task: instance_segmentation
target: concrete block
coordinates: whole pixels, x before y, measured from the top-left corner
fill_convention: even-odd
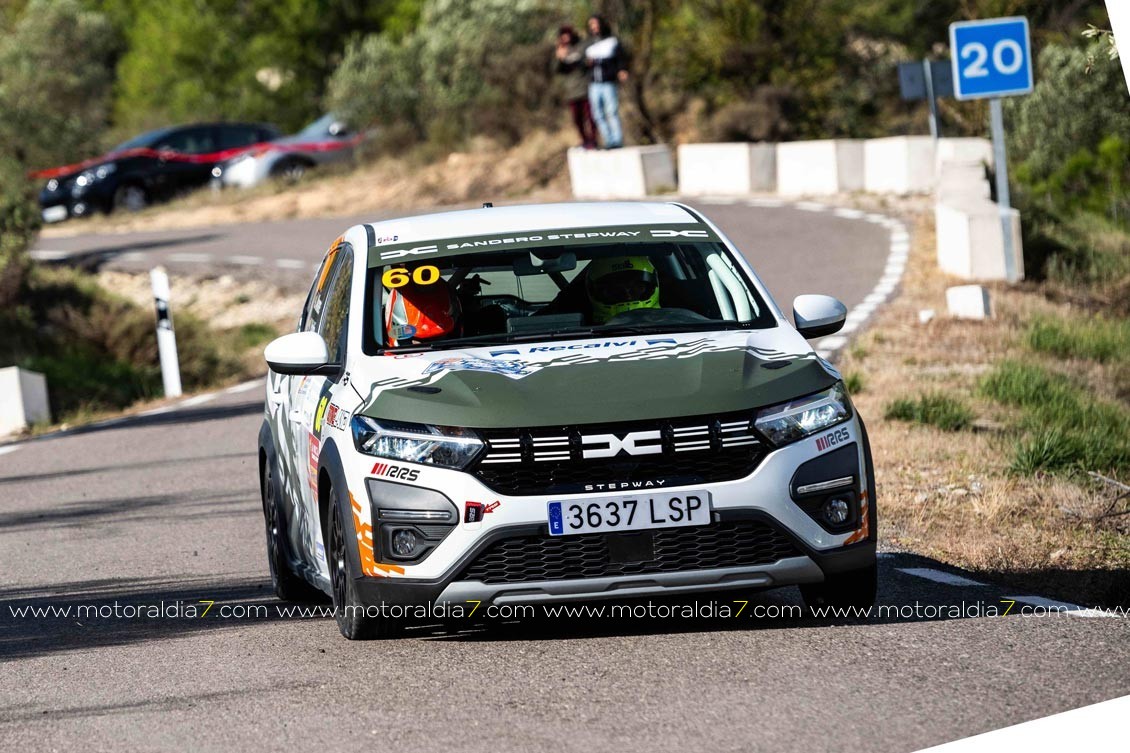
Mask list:
[[[638,199],[659,193],[672,192],[677,188],[673,162],[669,148],[665,145],[648,146],[628,147],[611,150],[587,150],[577,147],[569,149],[567,158],[574,197],[580,199]]]
[[[43,374],[14,367],[0,369],[0,436],[20,431],[32,424],[51,421],[46,380]]]
[[[994,164],[992,145],[990,140],[984,138],[968,137],[944,137],[939,139],[936,148],[936,162],[938,167],[947,162],[966,162],[983,163],[992,168]]]
[[[989,291],[981,285],[964,285],[947,288],[946,293],[947,308],[950,315],[955,318],[980,320],[992,317],[991,311]]]
[[[961,202],[968,200],[989,200],[991,196],[991,188],[983,163],[965,160],[964,162],[948,162],[940,164],[935,191],[937,199],[942,202],[951,201]]]
[[[889,193],[896,194],[927,193],[934,189],[936,166],[934,139],[928,136],[899,136],[885,138],[869,139],[864,142],[864,190],[870,193]]]
[[[774,191],[776,183],[776,145],[764,143],[709,143],[705,144],[683,144],[678,147],[678,171],[679,193],[690,196],[719,195],[747,195],[752,193]]]
[[[936,240],[939,267],[945,272],[963,279],[986,280],[1005,280],[1004,236],[998,204],[982,199],[955,200],[938,201],[935,206]],[[1014,266],[1018,279],[1024,278],[1023,255],[1019,211],[1008,209],[1012,239]]]
[[[862,140],[838,139],[832,140],[799,141],[777,144],[777,190],[779,194],[789,196],[814,195],[825,195],[862,190],[864,186],[864,145]]]

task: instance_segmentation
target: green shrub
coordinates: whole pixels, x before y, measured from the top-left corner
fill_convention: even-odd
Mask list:
[[[973,418],[973,413],[964,403],[957,399],[940,392],[923,393],[916,398],[903,398],[892,401],[886,408],[885,417],[889,420],[899,420],[930,425],[945,431],[958,431],[969,426]]]
[[[845,375],[844,380],[844,384],[849,394],[857,394],[864,391],[866,382],[862,373],[856,371],[852,371]]]

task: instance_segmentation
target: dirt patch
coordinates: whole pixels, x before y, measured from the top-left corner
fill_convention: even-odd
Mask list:
[[[520,198],[525,201],[556,201],[570,198],[570,188],[565,158],[567,148],[572,145],[573,135],[566,131],[534,133],[515,146],[508,149],[480,136],[472,140],[465,151],[453,152],[436,161],[424,162],[420,154],[385,157],[352,171],[324,174],[293,186],[271,183],[246,191],[231,189],[220,192],[203,190],[179,200],[135,214],[101,216],[45,228],[41,235],[47,239],[96,232],[122,232],[163,230],[282,219],[344,216],[378,210],[413,209],[460,204],[488,197],[499,200]]]

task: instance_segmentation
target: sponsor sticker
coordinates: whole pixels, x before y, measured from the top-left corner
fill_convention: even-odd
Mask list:
[[[815,442],[817,451],[822,452],[845,443],[851,439],[850,431],[845,427],[840,427],[816,438]]]
[[[341,408],[335,404],[331,403],[326,409],[324,423],[336,429],[345,430],[348,425],[351,413]]]
[[[434,361],[423,370],[423,375],[429,375],[447,371],[477,371],[500,374],[511,376],[522,376],[530,373],[527,364],[520,361],[486,359],[473,356],[468,356],[460,358],[447,358]]]
[[[416,481],[419,476],[419,470],[394,464],[382,462],[377,462],[373,467],[370,473],[373,476],[379,476],[390,479],[408,481]]]
[[[482,522],[484,516],[494,511],[502,504],[499,500],[489,503],[484,503],[473,501],[465,501],[465,508],[464,523],[477,523]]]

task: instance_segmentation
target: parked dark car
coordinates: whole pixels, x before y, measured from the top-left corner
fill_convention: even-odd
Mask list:
[[[214,123],[176,126],[145,133],[120,145],[105,155],[81,163],[37,172],[33,176],[48,179],[39,196],[44,222],[54,222],[99,211],[107,213],[120,209],[136,211],[150,204],[208,183],[215,166],[257,145],[278,138],[281,134],[275,126],[260,124]]]

